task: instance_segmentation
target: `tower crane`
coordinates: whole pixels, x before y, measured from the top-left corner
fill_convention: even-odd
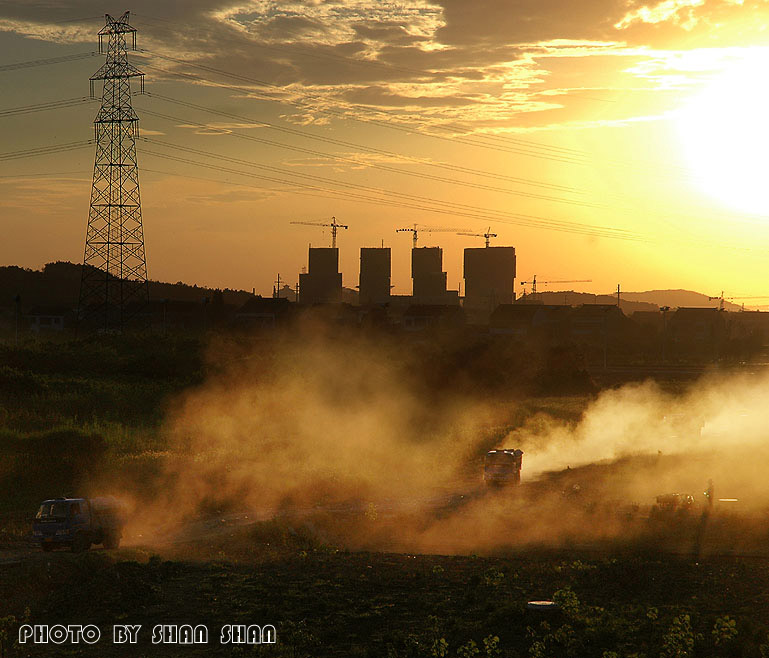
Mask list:
[[[332,216],[330,223],[318,222],[296,221],[289,222],[292,224],[297,225],[303,225],[325,227],[330,227],[331,229],[332,240],[331,247],[336,248],[337,229],[348,229],[349,225],[343,225],[336,222],[336,218]]]
[[[482,234],[462,232],[457,233],[457,235],[467,236],[474,237],[481,237],[485,238],[485,246],[487,249],[490,245],[490,238],[493,237],[495,238],[498,237],[496,233],[491,233],[491,227],[489,227],[486,233]]]
[[[708,296],[709,301],[719,300],[719,310],[724,310],[724,304],[725,300],[730,300],[728,301],[736,300],[765,299],[769,299],[769,296],[736,296],[724,297],[724,291],[721,291],[721,294],[718,296]],[[742,304],[744,311],[744,301]]]
[[[419,226],[415,223],[412,227],[400,228],[396,229],[396,232],[412,232],[413,248],[417,248],[418,242],[418,234],[421,232],[447,232],[454,233],[458,232],[458,228],[447,228],[437,227]]]
[[[718,296],[709,296],[708,299],[710,301],[719,300],[719,310],[724,310],[724,291],[721,291],[721,294]]]
[[[556,283],[569,283],[588,282],[592,282],[592,280],[550,280],[548,281],[539,281],[540,285],[544,285]],[[537,283],[538,283],[536,274],[532,277],[532,281],[521,281],[520,284],[523,285],[532,285],[532,294],[535,295],[537,291]]]

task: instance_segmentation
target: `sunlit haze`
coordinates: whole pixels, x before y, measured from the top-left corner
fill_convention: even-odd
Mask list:
[[[699,180],[705,193],[710,194],[735,209],[764,215],[769,213],[769,198],[766,191],[766,156],[769,145],[769,126],[766,119],[769,114],[769,89],[762,81],[769,62],[769,51],[763,49],[747,49],[711,81],[706,83],[701,93],[695,95],[680,112],[679,119],[683,145],[692,172]]]

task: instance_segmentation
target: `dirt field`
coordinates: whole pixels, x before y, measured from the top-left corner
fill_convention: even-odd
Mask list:
[[[481,554],[439,555],[399,551],[366,550],[367,546],[404,544],[424,536],[425,524],[440,524],[478,503],[492,506],[503,495],[509,510],[548,489],[567,490],[574,478],[585,476],[570,469],[515,491],[486,494],[481,490],[434,501],[430,522],[408,511],[352,505],[331,509],[285,511],[272,521],[254,521],[242,513],[212,515],[187,524],[169,543],[151,548],[139,544],[111,552],[96,548],[82,555],[59,551],[43,554],[21,531],[7,537],[0,555],[0,603],[6,656],[105,656],[262,655],[304,657],[327,656],[478,656],[606,658],[613,656],[766,656],[769,649],[769,555],[766,529],[759,521],[721,509],[703,517],[702,509],[668,515],[648,509],[599,509],[583,498],[562,499],[561,513],[572,516],[576,525],[606,525],[609,517],[625,528],[622,536],[568,535],[539,544],[523,540],[512,516],[507,539]],[[95,624],[103,635],[96,645],[17,645],[13,641],[21,624]],[[156,624],[204,624],[209,630],[209,644],[188,646],[151,644]],[[227,624],[275,625],[276,645],[234,646],[220,644],[220,629]],[[141,624],[137,646],[112,644],[114,624]],[[558,611],[527,610],[527,602],[544,599],[559,603]]]
[[[13,638],[18,623],[96,624],[103,636],[95,646],[67,646],[53,652],[50,646],[13,647],[10,638],[5,640],[6,656],[80,655],[85,656],[235,655],[314,656],[701,656],[764,656],[769,646],[769,566],[764,559],[699,558],[632,552],[599,555],[577,551],[531,550],[494,557],[417,555],[343,551],[317,543],[292,527],[268,522],[192,547],[180,546],[163,557],[138,548],[112,552],[27,554],[20,560],[0,560],[0,598],[5,616],[3,629]],[[277,630],[278,644],[259,647],[220,646],[218,631],[225,624],[274,624]],[[151,645],[151,626],[164,623],[206,624],[211,634],[207,646]],[[142,624],[138,645],[130,647],[111,644],[112,624]],[[552,598],[561,605],[558,612],[527,611],[526,601]]]

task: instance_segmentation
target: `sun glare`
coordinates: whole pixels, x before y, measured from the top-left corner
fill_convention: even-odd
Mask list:
[[[769,160],[769,84],[765,75],[769,67],[769,50],[753,51],[718,76],[687,104],[677,115],[678,128],[689,167],[705,191],[730,207],[744,212],[769,215],[769,186],[767,182],[767,165]]]

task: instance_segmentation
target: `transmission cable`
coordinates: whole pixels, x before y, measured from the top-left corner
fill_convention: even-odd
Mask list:
[[[542,153],[521,148],[478,143],[467,137],[438,135],[416,127],[409,127],[395,123],[372,118],[368,118],[342,111],[310,105],[310,101],[317,103],[329,103],[328,99],[307,94],[302,94],[309,100],[293,101],[274,94],[268,94],[251,89],[239,89],[274,102],[287,103],[305,109],[309,106],[317,113],[324,114],[399,131],[411,135],[422,135],[454,144],[460,144],[513,154],[524,155],[562,163],[586,165],[589,161],[565,155]],[[199,64],[175,58],[144,49],[138,49],[143,52],[159,58],[190,66],[252,84],[256,84],[278,89],[282,95],[290,94],[290,90],[263,81]],[[152,68],[175,75],[182,75],[201,79],[214,84],[219,84],[209,78],[184,74],[150,65],[143,65],[147,68]]]
[[[621,229],[557,220],[550,218],[507,212],[455,203],[368,186],[330,179],[320,176],[288,171],[280,168],[212,153],[208,151],[186,147],[142,136],[141,141],[152,144],[223,161],[241,166],[257,168],[281,175],[309,180],[379,195],[401,201],[405,200],[431,205],[456,214],[471,213],[475,216],[487,218],[494,216],[502,221],[506,218],[513,218],[530,222],[534,225],[572,232],[586,233],[600,237],[620,237],[624,239],[641,239],[640,235]]]
[[[80,105],[94,103],[96,99],[89,97],[77,97],[75,98],[65,99],[56,101],[0,110],[0,118],[5,117],[20,115],[55,109],[61,109]]]
[[[88,141],[73,142],[64,144],[41,147],[12,152],[0,153],[0,161],[5,161],[51,154],[70,151],[90,146],[96,143],[94,140],[86,140]]]
[[[90,51],[57,57],[19,62],[0,66],[0,72],[15,70],[20,69],[61,63],[78,60],[100,55],[100,53],[94,51]]]
[[[371,153],[446,170],[553,190],[582,195],[588,194],[587,190],[505,175],[463,167],[445,162],[433,161],[341,140],[271,123],[251,117],[215,109],[153,92],[148,92],[144,95],[178,105],[231,119],[264,127],[288,134],[354,149],[358,149]],[[629,209],[612,205],[586,202],[555,197],[543,197],[543,199],[587,207],[618,210],[629,213]],[[649,201],[621,194],[608,194],[622,202],[638,203]],[[686,219],[701,219],[701,215],[692,215],[688,213],[676,212],[672,215]],[[745,222],[765,221],[766,217],[758,215],[746,216]],[[661,218],[661,223],[670,228],[677,228],[670,222]],[[510,193],[522,196],[536,196],[521,192],[510,191]],[[282,144],[283,147],[295,150],[299,148]],[[724,219],[735,220],[731,214]],[[234,90],[241,90],[234,87],[225,87]],[[232,134],[240,134],[233,131],[227,131]],[[151,112],[142,108],[142,112]],[[328,157],[340,157],[324,154]],[[188,121],[185,119],[176,119],[180,121]],[[176,74],[186,76],[190,74]]]
[[[269,140],[229,129],[225,129],[225,134],[267,145],[315,156],[403,175],[482,190],[512,195],[585,207],[610,209],[608,205],[528,192],[520,191],[477,183],[470,182],[419,172],[405,170],[375,162],[371,162],[346,156],[329,153]],[[211,128],[208,124],[192,121],[187,119],[143,109],[144,114],[189,125],[205,128]]]
[[[548,149],[541,153],[537,153],[538,146],[534,143],[525,143],[525,146],[511,146],[484,144],[465,137],[440,135],[417,128],[354,114],[349,111],[340,111],[327,108],[321,109],[313,105],[313,110],[320,113],[400,131],[409,134],[418,134],[453,143],[459,143],[471,146],[570,164],[588,165],[596,163],[589,158],[589,154],[552,152]],[[292,101],[273,94],[267,94],[252,90],[246,90],[271,101],[286,103],[304,108],[310,105],[309,101],[314,103],[342,105],[347,108],[356,106],[340,103],[321,96],[294,91],[260,79],[180,59],[145,49],[137,49],[141,53],[145,53],[156,57],[241,81],[277,90],[282,95],[293,93],[300,95],[309,100]],[[201,78],[205,81],[218,85],[216,81],[200,76],[179,73],[172,70],[149,66],[175,75],[184,75],[195,78]],[[658,166],[650,165],[651,169],[642,171],[657,177],[665,176]],[[635,168],[639,165],[618,161],[605,161],[609,164]],[[383,114],[388,114],[381,110],[373,110]],[[551,147],[557,149],[561,147]]]
[[[256,125],[297,136],[352,149],[357,149],[372,153],[419,164],[472,175],[559,191],[583,194],[584,190],[578,188],[524,178],[510,176],[482,170],[475,169],[449,163],[420,158],[321,135],[317,135],[304,130],[271,123],[263,120],[232,113],[178,99],[154,92],[144,92],[146,96],[189,108]],[[229,89],[241,91],[241,88],[227,87]]]

